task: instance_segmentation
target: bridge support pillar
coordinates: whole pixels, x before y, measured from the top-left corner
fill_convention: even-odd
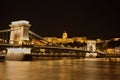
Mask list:
[[[31,61],[32,60],[31,49],[29,48],[8,48],[6,58],[6,60],[21,61]]]

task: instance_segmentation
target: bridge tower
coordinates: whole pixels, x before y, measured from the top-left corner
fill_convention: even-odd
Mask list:
[[[9,43],[13,45],[21,45],[21,47],[11,47],[7,49],[7,53],[6,58],[8,60],[19,60],[28,59],[26,60],[30,59],[31,60],[32,59],[31,52],[31,48],[23,47],[22,46],[23,41],[25,40],[29,41],[29,28],[31,25],[30,26],[29,21],[21,20],[19,21],[10,22],[12,23],[9,25],[11,29],[10,38],[10,39]]]
[[[29,21],[22,20],[20,21],[15,21],[10,23],[12,24],[9,25],[11,29],[10,40],[10,44],[17,44],[21,45],[24,40],[30,41],[29,40],[29,28],[31,25],[30,26]]]
[[[90,51],[95,52],[96,50],[96,41],[94,40],[88,40],[87,43],[87,51]],[[97,53],[86,53],[86,57],[92,57],[90,56],[95,57],[97,56]]]

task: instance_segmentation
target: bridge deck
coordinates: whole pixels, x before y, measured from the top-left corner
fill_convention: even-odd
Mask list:
[[[69,50],[74,51],[85,52],[89,53],[93,51],[82,50],[78,48],[71,48],[65,47],[61,47],[47,46],[42,46],[28,45],[19,45],[15,44],[17,45],[9,44],[0,44],[1,47],[24,47],[35,48],[44,49],[48,49],[61,50],[67,50],[71,51]]]

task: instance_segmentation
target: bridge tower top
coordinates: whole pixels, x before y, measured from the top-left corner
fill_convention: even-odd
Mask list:
[[[21,21],[16,21],[10,22],[12,23],[8,26],[13,27],[30,27],[31,25],[30,26],[29,21],[23,20],[19,20]]]
[[[12,24],[9,25],[11,29],[10,38],[10,44],[23,44],[21,43],[25,40],[29,41],[29,27],[32,26],[28,23],[30,22],[25,20],[21,20],[19,21],[14,21],[10,23]]]

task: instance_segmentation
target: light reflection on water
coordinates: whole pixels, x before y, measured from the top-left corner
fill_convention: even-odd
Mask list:
[[[51,60],[47,60],[29,61],[10,61],[0,62],[0,80],[120,80],[120,58],[109,59],[103,58],[88,58],[84,59],[71,59]]]

